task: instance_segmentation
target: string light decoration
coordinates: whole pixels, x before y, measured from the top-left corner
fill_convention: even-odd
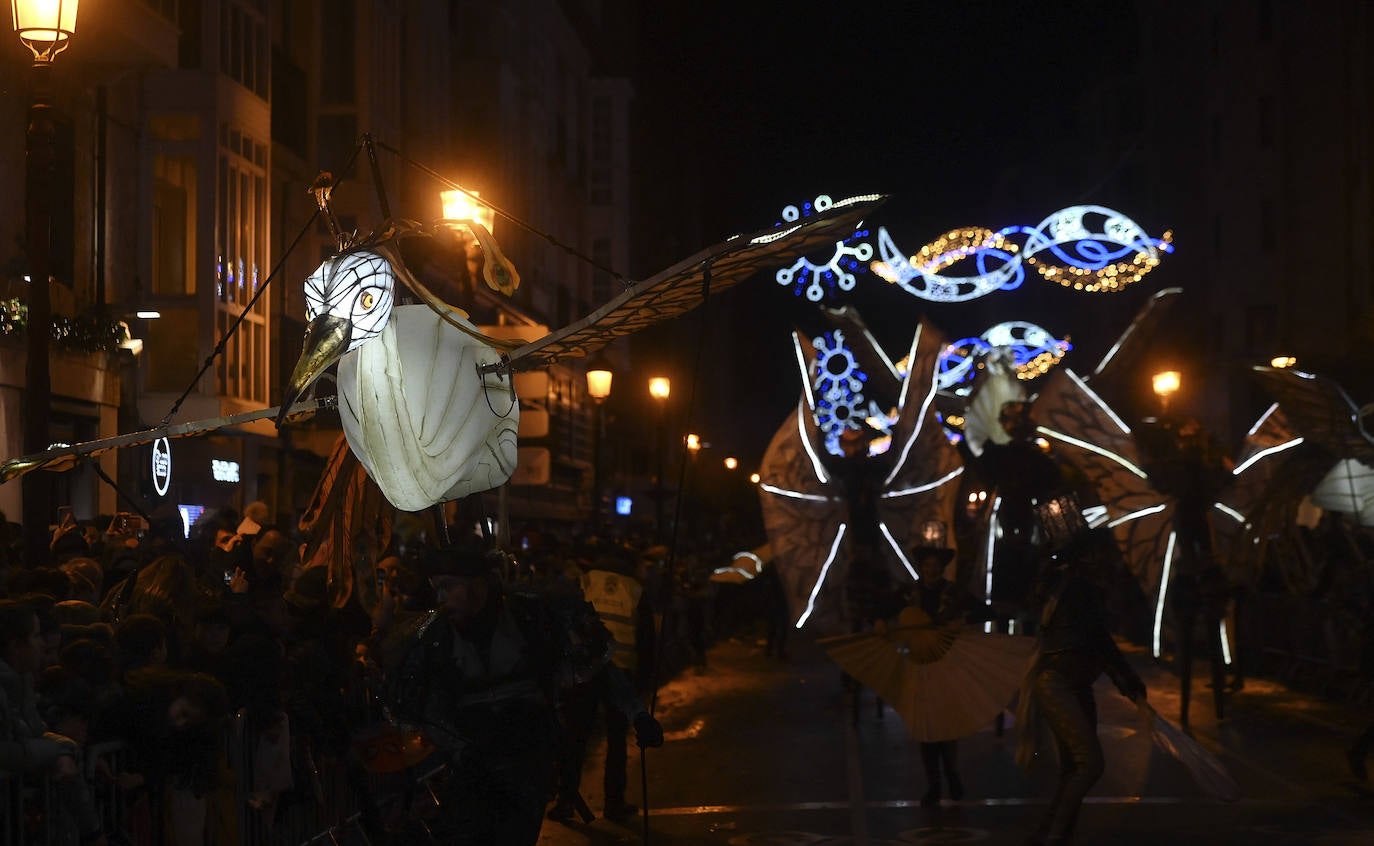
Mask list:
[[[1030,381],[1048,372],[1073,348],[1068,338],[1057,339],[1046,329],[1027,321],[1008,321],[992,326],[978,337],[961,339],[948,345],[940,355],[937,366],[937,384],[940,391],[964,395],[969,393],[980,357],[1000,348],[1011,352],[1018,380]]]
[[[1119,212],[1100,206],[1073,206],[1054,212],[1034,227],[1012,226],[996,231],[972,227],[949,231],[909,256],[897,247],[886,227],[879,227],[877,239],[881,260],[870,265],[874,274],[920,298],[937,302],[959,302],[1018,287],[1024,280],[1028,266],[1043,278],[1071,289],[1093,293],[1119,291],[1140,280],[1158,265],[1162,255],[1173,251],[1171,231],[1152,239],[1137,223]],[[976,273],[962,275],[949,274],[944,271],[971,263]]]
[[[118,348],[123,335],[119,322],[107,319],[102,320],[90,315],[83,315],[73,318],[55,315],[50,322],[53,343],[59,348],[67,351],[88,353],[113,351]],[[28,331],[28,307],[20,298],[0,299],[0,337],[17,336]]]
[[[851,348],[847,345],[843,330],[838,329],[813,339],[812,343],[818,353],[813,366],[812,385],[815,402],[815,418],[817,426],[823,434],[826,451],[839,457],[844,454],[839,441],[845,430],[861,430],[864,419],[881,414],[876,405],[865,398],[863,391],[868,376],[859,366]]]
[[[846,240],[836,241],[834,253],[825,262],[817,263],[805,257],[799,257],[789,266],[778,270],[774,277],[780,286],[791,286],[794,295],[805,296],[810,302],[820,302],[828,296],[833,298],[839,291],[852,291],[857,284],[857,273],[862,273],[873,257],[873,246],[866,241],[871,232],[861,224]],[[788,205],[781,212],[782,221],[775,225],[781,227],[832,208],[835,204],[831,197],[823,194],[800,206]]]

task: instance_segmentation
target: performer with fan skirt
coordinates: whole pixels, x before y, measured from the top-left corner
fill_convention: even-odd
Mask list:
[[[964,789],[956,768],[954,741],[986,726],[1012,702],[1034,642],[1028,638],[986,633],[965,623],[965,605],[955,584],[945,578],[943,571],[952,559],[954,550],[937,546],[918,546],[913,550],[920,578],[912,592],[912,603],[900,611],[894,622],[879,622],[870,632],[820,639],[830,657],[861,684],[869,687],[900,715],[913,738],[919,742],[929,787],[921,802],[926,808],[938,803],[942,794],[942,772],[952,799],[960,799]]]
[[[926,613],[935,625],[955,624],[964,617],[967,607],[967,597],[945,575],[946,568],[954,558],[955,550],[951,548],[921,546],[912,550],[920,580],[914,588],[914,605]],[[958,801],[964,797],[964,786],[957,770],[957,740],[920,742],[920,753],[927,781],[927,790],[921,801],[922,807],[932,807],[939,804],[942,793],[942,772],[951,799]]]

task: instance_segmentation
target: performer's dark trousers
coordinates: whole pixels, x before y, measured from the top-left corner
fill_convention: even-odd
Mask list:
[[[436,840],[448,846],[534,846],[538,840],[549,795],[555,744],[552,719],[546,709],[518,706],[476,715],[471,719],[456,720],[457,724],[475,728],[474,742],[462,751],[455,762],[452,776],[443,783],[440,794],[441,808],[434,830]]]
[[[941,774],[942,764],[945,777],[950,780],[952,787],[958,778],[956,754],[957,750],[957,741],[945,741],[941,742],[920,742],[920,753],[929,791],[939,791],[941,783]]]
[[[1083,799],[1104,771],[1103,751],[1097,736],[1097,717],[1092,685],[1102,671],[1101,662],[1094,657],[1072,652],[1044,656],[1033,690],[1041,717],[1054,736],[1060,761],[1060,773],[1055,793],[1039,829],[1040,834],[1054,842],[1067,842],[1072,834]]]
[[[1195,626],[1200,616],[1204,630],[1203,636],[1208,647],[1208,654],[1212,679],[1215,710],[1218,719],[1224,718],[1225,696],[1225,669],[1220,627],[1222,618],[1210,613],[1205,613],[1201,607],[1185,607],[1177,610],[1179,675],[1180,681],[1180,720],[1185,726],[1188,722],[1196,635]]]
[[[564,703],[563,736],[560,755],[558,796],[560,801],[571,802],[573,794],[579,790],[586,753],[598,710],[604,711],[607,745],[603,785],[607,806],[624,803],[627,786],[627,736],[629,729],[629,721],[622,711],[608,700],[606,686],[597,678],[578,686],[568,693]]]

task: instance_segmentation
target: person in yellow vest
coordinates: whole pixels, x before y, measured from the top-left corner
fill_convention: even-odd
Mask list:
[[[607,744],[603,786],[605,798],[602,815],[613,821],[624,821],[639,811],[637,806],[626,801],[627,773],[627,733],[631,725],[626,711],[637,711],[636,730],[640,716],[649,717],[642,709],[629,709],[617,704],[627,696],[627,683],[633,683],[635,695],[644,691],[653,622],[641,581],[635,577],[633,561],[604,554],[593,559],[581,575],[581,590],[614,640],[610,664],[593,678],[569,691],[563,702],[564,747],[560,762],[558,796],[547,817],[564,823],[578,813],[580,782],[588,741],[599,710],[603,712]]]

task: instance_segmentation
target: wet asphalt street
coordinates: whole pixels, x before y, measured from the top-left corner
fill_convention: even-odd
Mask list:
[[[768,658],[754,640],[729,640],[713,646],[705,670],[689,669],[662,687],[657,708],[669,740],[648,755],[649,842],[655,844],[728,844],[732,846],[883,846],[956,843],[1023,844],[1045,806],[1053,782],[1052,757],[1027,774],[1014,765],[1015,728],[998,736],[992,727],[959,742],[959,765],[966,787],[965,799],[933,809],[919,807],[925,784],[917,750],[896,714],[864,693],[855,717],[850,694],[842,692],[839,673],[815,645],[797,638],[789,663]],[[1244,792],[1241,801],[1225,805],[1204,795],[1181,764],[1155,749],[1133,706],[1102,678],[1098,687],[1100,729],[1108,769],[1084,806],[1075,843],[1114,846],[1218,844],[1374,844],[1374,791],[1351,777],[1343,754],[1351,739],[1374,714],[1354,706],[1296,693],[1270,680],[1254,679],[1233,698],[1228,721],[1216,723],[1205,671],[1194,674],[1194,736],[1226,765]],[[546,822],[539,842],[550,846],[643,842],[643,818],[617,824],[600,818],[591,824]],[[1164,717],[1177,721],[1177,679],[1138,650],[1128,652],[1150,689],[1150,701]],[[600,813],[602,747],[593,747],[583,784],[587,802]],[[638,754],[631,741],[630,801],[643,805]]]

